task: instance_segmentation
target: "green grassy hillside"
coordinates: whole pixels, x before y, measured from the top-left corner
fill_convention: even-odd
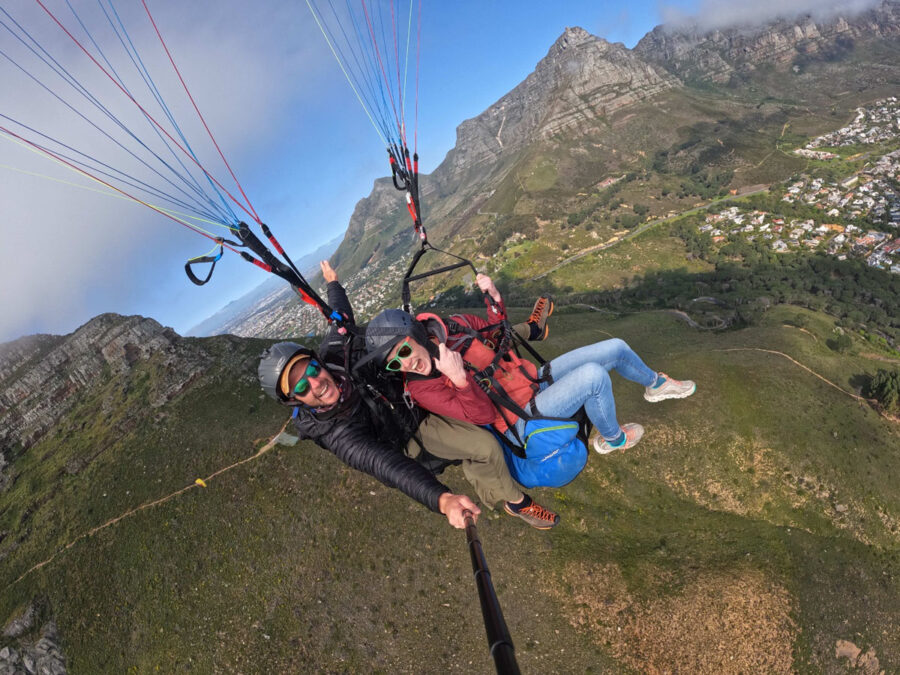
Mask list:
[[[694,331],[668,312],[647,312],[620,318],[569,308],[554,315],[547,356],[613,335],[627,339],[651,366],[698,382],[698,393],[688,400],[646,404],[639,387],[614,377],[620,420],[644,423],[646,437],[629,453],[591,457],[586,469],[569,487],[534,491],[535,497],[561,513],[563,523],[552,532],[537,532],[506,516],[483,516],[478,527],[523,672],[845,672],[849,662],[834,655],[839,639],[870,650],[888,673],[900,668],[900,434],[897,426],[851,395],[860,378],[886,365],[861,342],[840,357],[826,346],[835,323],[825,315],[777,306],[752,328],[724,333]],[[281,428],[287,413],[262,396],[253,382],[253,359],[261,343],[247,340],[239,371],[222,369],[118,438],[106,438],[95,411],[107,390],[82,403],[68,428],[27,451],[13,466],[18,479],[0,498],[0,621],[37,598],[42,612],[57,619],[71,673],[174,672],[491,672],[464,534],[403,496],[348,468],[311,443],[276,447],[209,479],[216,471],[252,457]],[[183,490],[88,536],[81,535],[140,505]],[[445,478],[456,491],[467,489],[461,473],[451,468]],[[106,449],[81,470],[72,469],[100,443]],[[138,405],[140,387],[130,387],[120,405]],[[198,477],[207,478],[208,488],[190,487]],[[153,363],[137,370],[152,378]]]

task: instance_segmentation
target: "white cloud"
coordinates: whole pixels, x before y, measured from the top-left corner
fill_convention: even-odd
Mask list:
[[[696,26],[704,31],[729,27],[745,27],[761,25],[777,19],[794,19],[802,15],[811,15],[818,20],[828,19],[838,15],[852,16],[880,4],[880,0],[756,0],[752,2],[737,2],[733,0],[702,0],[696,12],[688,14],[682,8],[663,2],[660,10],[665,26],[677,29],[688,26]]]

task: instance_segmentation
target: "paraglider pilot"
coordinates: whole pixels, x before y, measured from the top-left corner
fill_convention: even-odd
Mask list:
[[[442,513],[453,527],[464,528],[464,511],[469,510],[477,517],[480,510],[469,496],[454,493],[437,479],[432,469],[458,463],[482,504],[490,506],[501,500],[505,511],[542,530],[556,526],[559,516],[535,503],[511,478],[499,443],[489,431],[463,421],[429,413],[405,401],[402,388],[394,378],[385,378],[381,367],[362,368],[354,372],[352,367],[365,353],[363,331],[355,326],[352,308],[336,274],[327,262],[322,262],[322,272],[327,283],[328,305],[347,317],[344,336],[332,327],[317,352],[293,342],[276,343],[262,354],[258,370],[261,386],[268,395],[294,410],[294,423],[301,438],[311,439],[350,466],[371,475],[389,487],[395,487],[433,511]]]

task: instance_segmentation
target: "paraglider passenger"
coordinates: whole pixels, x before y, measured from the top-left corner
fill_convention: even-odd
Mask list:
[[[541,530],[556,526],[559,516],[535,503],[511,478],[499,443],[490,432],[460,420],[429,413],[404,401],[402,388],[379,382],[377,393],[372,383],[383,378],[377,365],[353,371],[356,360],[366,354],[362,333],[354,324],[352,308],[334,270],[324,261],[321,266],[327,285],[329,305],[346,317],[346,336],[332,327],[317,352],[296,343],[280,342],[263,352],[257,373],[264,391],[279,402],[294,409],[294,422],[301,438],[311,439],[349,465],[372,476],[391,487],[395,487],[433,511],[443,513],[453,527],[464,528],[464,510],[477,515],[481,512],[469,496],[453,493],[426,467],[436,464],[460,464],[480,501],[490,507],[502,500],[506,512]]]
[[[376,316],[368,325],[366,339],[370,359],[381,364],[382,369],[403,373],[407,390],[418,405],[434,413],[482,425],[489,424],[512,440],[517,434],[509,428],[514,425],[520,436],[525,422],[507,410],[501,410],[477,384],[472,373],[485,368],[485,344],[478,332],[506,316],[500,292],[489,277],[480,273],[475,280],[485,296],[491,321],[472,315],[453,316],[450,329],[435,315],[419,315],[417,320],[401,310],[389,309]],[[550,381],[529,362],[523,361],[515,367],[495,371],[507,396],[522,410],[547,417],[571,418],[583,407],[595,430],[591,445],[601,454],[632,448],[641,438],[645,429],[638,423],[618,424],[609,372],[614,370],[626,379],[644,386],[644,399],[651,402],[691,396],[696,389],[695,382],[676,380],[649,368],[622,339],[610,339],[570,351],[549,362]]]

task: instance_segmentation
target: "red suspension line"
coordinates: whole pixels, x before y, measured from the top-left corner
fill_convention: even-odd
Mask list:
[[[417,141],[418,119],[419,85],[420,48],[421,44],[421,26],[422,0],[419,1],[417,16],[417,32],[416,55],[416,73],[415,96],[414,142],[414,154],[417,155]],[[418,172],[418,167],[416,162],[416,172]],[[409,0],[412,2],[415,0]]]
[[[46,155],[87,177],[113,190],[137,203],[141,204],[149,208],[198,234],[216,242],[233,252],[240,253],[240,252],[201,229],[197,228],[189,223],[176,218],[165,211],[136,197],[129,193],[95,176],[51,151],[27,139],[0,125],[0,131],[27,144],[37,151]]]
[[[394,10],[394,0],[390,0],[391,19],[392,31],[394,41],[395,61],[397,76],[398,97],[400,112],[400,118],[402,133],[402,138],[405,146],[406,142],[406,131],[404,101],[399,63],[400,62],[397,23]]]
[[[256,221],[261,222],[256,212],[216,141],[186,84],[183,79],[179,70],[175,63],[167,46],[147,5],[146,0],[141,0],[145,10],[166,53],[168,58],[203,125],[230,174],[238,187]]]
[[[401,139],[404,145],[406,144],[405,136],[397,110],[394,99],[392,89],[383,64],[374,29],[366,4],[365,0],[361,0],[361,4],[363,8],[373,45],[382,75],[389,97]]]
[[[39,5],[96,66],[133,102],[144,115],[195,164],[216,185],[238,206],[258,223],[262,222],[257,216],[251,212],[239,201],[206,170],[191,153],[186,150],[165,128],[160,125],[132,95],[108,73],[104,67],[100,64],[40,0],[35,0]]]

